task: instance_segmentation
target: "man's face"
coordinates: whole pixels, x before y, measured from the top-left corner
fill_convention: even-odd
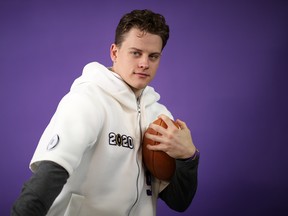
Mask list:
[[[160,36],[148,33],[144,33],[136,28],[132,28],[125,36],[124,40],[120,46],[117,46],[113,43],[110,50],[110,55],[113,62],[112,70],[121,76],[124,81],[128,84],[138,97],[141,93],[142,89],[146,87],[151,81],[154,77],[158,68],[160,61],[162,46],[162,40]]]

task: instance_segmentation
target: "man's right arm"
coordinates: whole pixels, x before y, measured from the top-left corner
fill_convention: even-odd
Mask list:
[[[45,216],[50,208],[52,204],[61,191],[67,180],[69,176],[68,172],[64,168],[57,164],[53,162],[49,161],[42,161],[37,170],[33,176],[24,184],[21,194],[15,202],[12,208],[11,212],[11,216]]]

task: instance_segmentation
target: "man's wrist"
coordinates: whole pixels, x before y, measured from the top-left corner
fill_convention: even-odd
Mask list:
[[[194,153],[191,157],[183,159],[179,159],[177,160],[184,161],[191,161],[196,159],[199,158],[200,154],[200,151],[196,148],[195,152]]]
[[[191,159],[189,160],[194,160],[200,156],[200,152],[196,147],[195,153],[187,160]]]

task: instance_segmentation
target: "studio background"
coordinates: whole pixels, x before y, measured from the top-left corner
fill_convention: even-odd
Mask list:
[[[191,129],[195,144],[201,151],[199,170],[199,187],[193,202],[187,211],[181,214],[171,211],[163,202],[159,201],[158,215],[172,216],[176,215],[197,216],[225,215],[234,216],[250,216],[267,215],[280,216],[288,214],[287,200],[288,188],[287,160],[288,128],[287,100],[288,46],[288,2],[283,0],[233,0],[228,1],[198,0],[109,0],[105,1],[87,0],[0,0],[0,130],[1,138],[0,165],[1,171],[0,216],[8,216],[12,204],[19,194],[23,184],[31,175],[28,166],[39,139],[54,112],[59,101],[68,91],[74,79],[81,75],[82,69],[87,62],[98,61],[110,67],[109,48],[114,39],[114,32],[119,20],[123,14],[134,9],[151,9],[164,15],[171,28],[170,38],[164,50],[159,70],[155,80],[150,84],[162,95],[161,100],[171,111],[175,117],[184,120]]]

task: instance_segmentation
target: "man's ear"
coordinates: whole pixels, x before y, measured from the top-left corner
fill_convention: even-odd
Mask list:
[[[118,53],[118,48],[116,44],[112,44],[110,48],[110,57],[112,61],[112,62],[116,62],[117,57]]]

